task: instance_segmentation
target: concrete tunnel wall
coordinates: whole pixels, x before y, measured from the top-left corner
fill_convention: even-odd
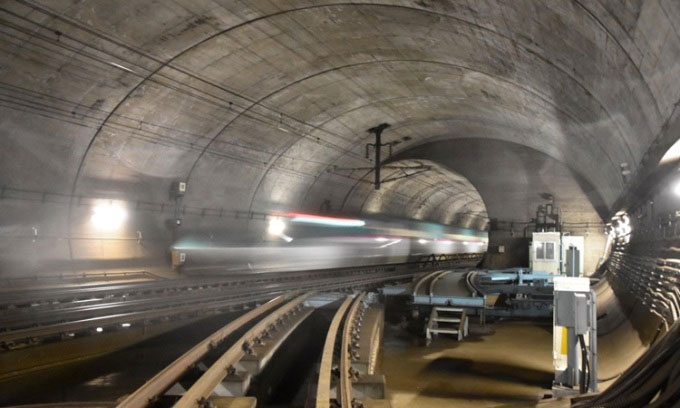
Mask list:
[[[528,221],[542,193],[550,192],[562,203],[565,223],[598,222],[621,207],[621,196],[656,164],[653,159],[677,138],[680,125],[679,3],[673,0],[616,2],[606,1],[493,1],[477,2],[383,1],[348,3],[238,1],[113,2],[103,1],[18,1],[1,3],[0,132],[0,277],[102,270],[167,270],[167,248],[174,236],[167,224],[179,213],[183,221],[181,233],[230,232],[255,239],[263,228],[262,214],[283,209],[353,213],[383,213],[483,228],[492,217],[505,226]],[[365,180],[373,174],[338,170],[372,166],[364,157],[365,144],[373,141],[365,130],[382,122],[390,122],[383,141],[395,143],[395,160],[430,164],[432,171],[387,185],[377,194]],[[108,234],[91,230],[88,223],[97,200],[121,200],[131,213],[123,229]],[[173,181],[188,181],[187,194],[177,203],[168,196]]]

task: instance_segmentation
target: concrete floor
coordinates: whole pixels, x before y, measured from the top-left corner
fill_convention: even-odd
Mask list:
[[[382,371],[386,376],[389,397],[393,408],[481,407],[523,403],[532,407],[549,391],[553,375],[551,351],[552,347],[551,326],[528,322],[501,322],[487,325],[485,329],[471,327],[471,335],[461,343],[441,335],[427,347],[419,343],[419,339],[407,337],[396,327],[386,327],[382,366]]]

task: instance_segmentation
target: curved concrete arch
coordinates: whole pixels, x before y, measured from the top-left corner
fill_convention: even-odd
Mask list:
[[[194,47],[194,48],[203,44],[210,40],[208,39],[204,39],[200,44],[196,44]],[[250,23],[261,20],[262,19],[266,17],[264,17],[248,22]],[[204,148],[200,155],[201,156],[204,154],[207,148],[208,147],[204,147]],[[178,57],[182,54],[183,54],[188,51],[188,49],[184,51],[181,54],[174,58],[173,59],[179,58]],[[231,28],[228,29],[231,30],[236,28],[238,27],[233,27]],[[195,165],[197,164],[194,164],[191,169],[195,168]],[[227,32],[227,30],[226,30],[219,34],[221,34],[222,34],[225,32]],[[290,12],[294,10],[289,10],[286,12]],[[201,159],[197,159],[196,163],[200,160]],[[214,34],[216,35],[212,37],[214,38],[218,34]],[[300,11],[297,9],[293,11]],[[190,170],[190,172],[191,174],[193,170]],[[320,7],[322,6],[317,6]],[[278,15],[280,14],[275,14]],[[272,16],[267,16],[270,17]]]

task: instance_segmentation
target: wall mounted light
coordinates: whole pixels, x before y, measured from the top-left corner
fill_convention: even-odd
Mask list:
[[[270,218],[268,226],[267,231],[269,235],[275,236],[282,239],[287,242],[293,241],[293,238],[284,234],[286,227],[286,223],[282,219],[278,218]]]
[[[278,236],[284,233],[286,226],[284,222],[281,219],[277,218],[273,218],[269,221],[268,228],[268,233],[272,235]]]
[[[92,225],[96,228],[105,231],[112,231],[121,227],[127,218],[128,214],[126,209],[119,204],[111,202],[106,203],[101,203],[95,206],[92,213],[91,220]]]
[[[673,191],[675,195],[680,196],[680,182],[679,182],[675,184],[673,188]]]

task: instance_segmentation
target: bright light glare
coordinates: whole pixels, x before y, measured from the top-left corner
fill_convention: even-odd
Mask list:
[[[268,229],[268,233],[272,235],[278,236],[282,235],[286,228],[285,224],[282,220],[277,218],[274,218],[269,221]]]
[[[466,246],[470,244],[469,242],[465,241],[464,240],[463,245],[467,245]]]
[[[96,332],[100,333],[103,332],[103,328],[101,327],[97,327],[96,330]]]
[[[419,238],[418,243],[423,244],[425,244],[429,242],[428,240],[424,239],[420,239]]]
[[[673,191],[677,196],[680,196],[680,182],[679,182],[674,186]]]
[[[398,243],[402,241],[401,239],[395,239],[397,240],[393,240],[393,241],[380,246],[377,248],[385,248]]]
[[[304,214],[296,215],[290,220],[293,222],[313,224],[342,227],[360,227],[366,225],[365,221],[356,219],[337,218],[333,217],[319,216]]]
[[[606,225],[609,229],[609,234],[614,238],[622,238],[630,235],[632,228],[630,224],[630,217],[625,213],[621,213],[612,218],[612,222]]]
[[[132,325],[129,323],[122,323],[121,326],[125,328],[128,328]]]
[[[380,242],[385,242],[389,240],[388,238],[382,237],[379,237],[375,238],[375,241]]]
[[[288,242],[294,241],[292,240],[294,239],[284,234],[284,232],[286,229],[286,225],[284,221],[279,218],[272,218],[269,222],[268,228],[267,230],[270,235],[278,237]]]
[[[444,244],[453,244],[453,241],[449,240],[440,240],[437,242]]]
[[[127,218],[127,211],[120,205],[112,203],[103,203],[93,207],[93,213],[91,217],[91,221],[94,226],[99,229],[108,231],[118,229],[124,222]]]

